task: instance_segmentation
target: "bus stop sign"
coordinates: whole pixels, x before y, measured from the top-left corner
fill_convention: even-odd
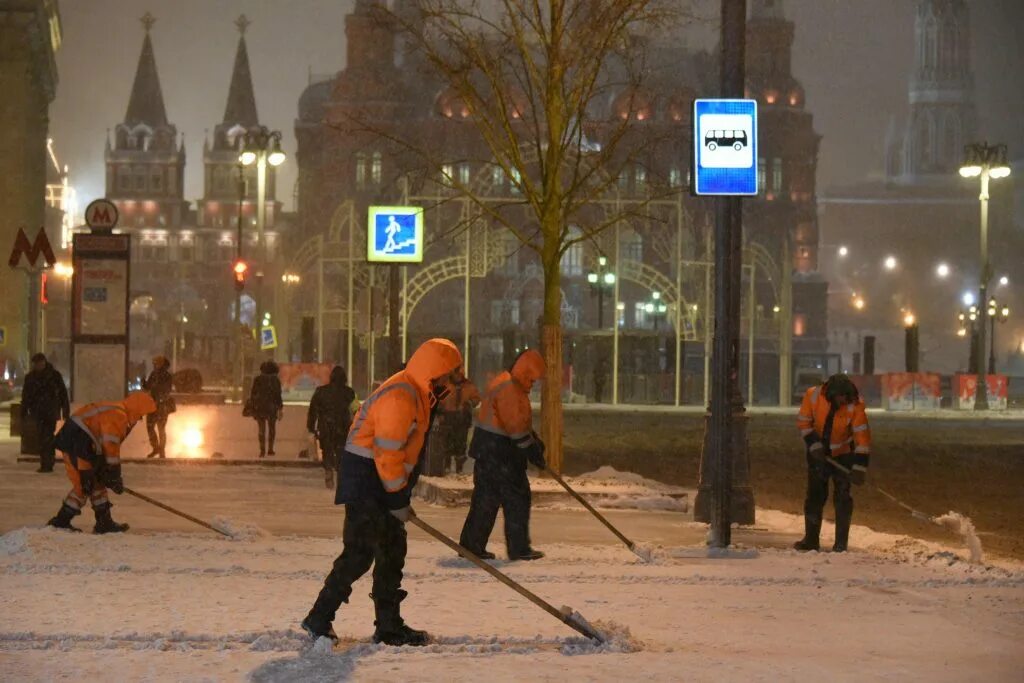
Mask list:
[[[693,188],[696,195],[750,196],[758,194],[757,109],[756,100],[734,99],[697,99],[694,104],[694,159]]]

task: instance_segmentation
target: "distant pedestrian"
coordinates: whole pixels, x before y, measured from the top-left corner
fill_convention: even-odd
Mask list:
[[[329,382],[316,388],[312,397],[307,414],[307,430],[318,440],[322,453],[322,462],[324,469],[325,483],[329,488],[334,486],[334,474],[337,469],[338,457],[344,445],[355,412],[359,406],[354,390],[348,384],[345,369],[340,366],[336,366],[331,370]]]
[[[532,548],[529,533],[531,493],[527,472],[527,462],[541,469],[545,469],[544,446],[532,429],[532,408],[528,397],[533,384],[543,376],[546,364],[538,351],[530,349],[520,354],[509,370],[498,375],[488,386],[476,419],[469,454],[475,460],[473,474],[474,487],[469,511],[462,530],[460,544],[483,559],[492,559],[496,556],[485,549],[500,508],[503,512],[507,554],[510,560],[537,560],[545,554]]]
[[[155,412],[146,416],[146,426],[151,449],[148,458],[159,457],[166,458],[166,426],[169,414],[175,412],[176,406],[171,395],[173,390],[172,375],[170,371],[170,363],[165,356],[158,355],[153,358],[153,369],[142,386],[153,398],[157,408]]]
[[[131,392],[123,401],[98,402],[88,404],[79,409],[66,421],[55,439],[55,444],[64,454],[65,467],[72,486],[56,516],[48,520],[50,526],[78,531],[70,522],[79,514],[87,499],[91,502],[96,520],[93,532],[101,534],[122,532],[128,530],[128,525],[114,522],[110,512],[112,505],[107,495],[107,487],[118,495],[124,491],[120,459],[120,447],[138,420],[156,410],[156,404],[146,391]]]
[[[859,485],[864,483],[870,455],[871,435],[864,404],[852,380],[846,374],[834,374],[823,384],[807,389],[800,408],[797,423],[805,443],[808,468],[807,491],[804,508],[805,524],[805,537],[793,545],[795,549],[803,551],[818,550],[823,509],[828,496],[830,479],[833,487],[833,499],[835,510],[835,536],[833,552],[846,552],[853,510],[851,483]],[[831,459],[851,472],[846,474],[830,463]]]
[[[466,453],[469,428],[472,426],[473,412],[482,399],[476,386],[464,376],[454,386],[453,390],[440,402],[438,417],[438,435],[441,441],[440,450],[443,454],[445,472],[450,459],[455,473],[461,473],[467,457]]]
[[[276,435],[276,421],[283,419],[283,411],[282,388],[278,375],[280,367],[272,360],[267,360],[260,365],[260,374],[254,379],[246,410],[257,421],[260,450],[259,457],[275,455],[274,447]]]
[[[39,473],[52,472],[55,463],[54,438],[58,419],[68,420],[70,412],[68,393],[62,376],[47,360],[45,354],[37,353],[32,358],[32,369],[26,376],[22,392],[21,407],[21,417],[24,422],[28,417],[35,421],[39,438],[41,451]]]

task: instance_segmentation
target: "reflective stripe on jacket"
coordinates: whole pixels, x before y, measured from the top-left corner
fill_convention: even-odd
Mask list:
[[[532,428],[532,409],[527,391],[512,376],[509,371],[500,374],[490,383],[481,403],[474,425],[477,429],[508,438],[517,448],[526,449],[532,447],[535,443]]]
[[[833,418],[831,434],[827,446],[832,457],[854,453],[854,469],[866,469],[869,461],[871,441],[871,435],[863,400],[858,398],[856,402],[836,407]],[[827,419],[832,406],[823,389],[823,384],[807,389],[802,401],[797,420],[797,425],[802,437],[814,434],[821,440]]]

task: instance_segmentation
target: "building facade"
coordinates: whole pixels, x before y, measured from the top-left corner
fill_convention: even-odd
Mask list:
[[[621,229],[617,249],[611,231],[590,242],[571,246],[562,260],[562,315],[567,341],[567,363],[574,368],[573,391],[592,396],[596,385],[611,386],[609,359],[614,326],[618,326],[620,400],[670,401],[676,381],[685,383],[683,400],[702,401],[705,313],[709,299],[707,259],[712,204],[688,194],[693,98],[717,92],[717,55],[688,50],[674,43],[636,36],[637,46],[648,54],[649,74],[641,90],[623,88],[594,104],[587,136],[599,145],[623,117],[630,117],[630,134],[660,141],[616,178],[616,193],[624,202],[657,195],[680,207],[662,226],[637,225]],[[312,80],[300,98],[295,126],[299,175],[296,247],[336,239],[343,253],[347,229],[363,232],[367,206],[407,200],[411,193],[402,178],[423,173],[414,160],[386,141],[392,136],[425,141],[444,154],[437,168],[441,180],[514,199],[516,183],[488,161],[487,148],[474,129],[470,110],[427,68],[393,24],[379,19],[372,0],[360,0],[346,20],[347,63],[334,77]],[[818,235],[815,178],[819,139],[789,61],[795,31],[778,0],[753,1],[748,29],[747,95],[758,100],[760,111],[760,194],[745,203],[745,230],[757,253],[754,302],[744,302],[744,335],[754,328],[758,400],[773,401],[778,387],[779,291],[783,267],[792,269],[795,349],[820,365],[826,349],[826,286],[818,271]],[[535,344],[542,301],[541,272],[535,256],[510,234],[487,233],[485,248],[459,228],[459,216],[428,207],[446,203],[419,196],[412,188],[413,202],[426,205],[429,249],[424,265],[406,270],[408,296],[418,304],[408,319],[407,336],[417,339],[440,334],[459,340],[470,331],[470,367],[483,374],[495,370],[526,344]],[[312,296],[296,300],[293,311],[308,319],[306,339],[295,341],[304,355],[380,365],[382,353],[373,357],[371,330],[391,329],[387,307],[404,305],[389,289],[399,280],[379,267],[368,269],[360,261],[359,291],[351,298],[357,313],[347,318],[343,283],[333,317],[321,315]],[[619,288],[601,296],[603,311],[587,276],[599,268],[598,257],[620,254]],[[659,309],[657,286],[672,288],[677,281],[681,290],[670,311]],[[681,326],[683,379],[675,377],[673,338],[677,319]],[[467,250],[468,279],[457,274],[457,256]],[[348,350],[347,321],[354,320],[356,349]],[[351,124],[369,112],[375,126]],[[327,329],[313,335],[317,317]],[[399,2],[392,9],[399,15],[408,10]],[[685,307],[686,315],[674,316],[674,306]],[[676,251],[676,230],[685,245]],[[471,304],[463,305],[471,287]]]

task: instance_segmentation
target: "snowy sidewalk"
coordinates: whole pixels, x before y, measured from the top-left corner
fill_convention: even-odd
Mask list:
[[[1023,666],[1024,570],[966,565],[950,554],[904,538],[868,553],[799,555],[783,550],[765,550],[753,559],[717,560],[677,557],[684,549],[662,548],[649,566],[617,547],[547,546],[548,558],[532,564],[496,564],[556,606],[567,604],[617,633],[611,645],[597,648],[438,544],[412,540],[404,585],[411,592],[404,614],[414,626],[428,629],[440,642],[423,650],[360,644],[336,655],[312,653],[297,627],[338,547],[336,540],[304,537],[266,537],[251,529],[250,540],[232,541],[196,534],[137,534],[106,538],[41,529],[13,531],[0,538],[0,679],[45,682],[56,679],[322,681],[359,680],[446,681],[509,681],[654,680],[1018,680]],[[373,628],[369,581],[362,580],[334,623],[342,638],[367,639]]]

